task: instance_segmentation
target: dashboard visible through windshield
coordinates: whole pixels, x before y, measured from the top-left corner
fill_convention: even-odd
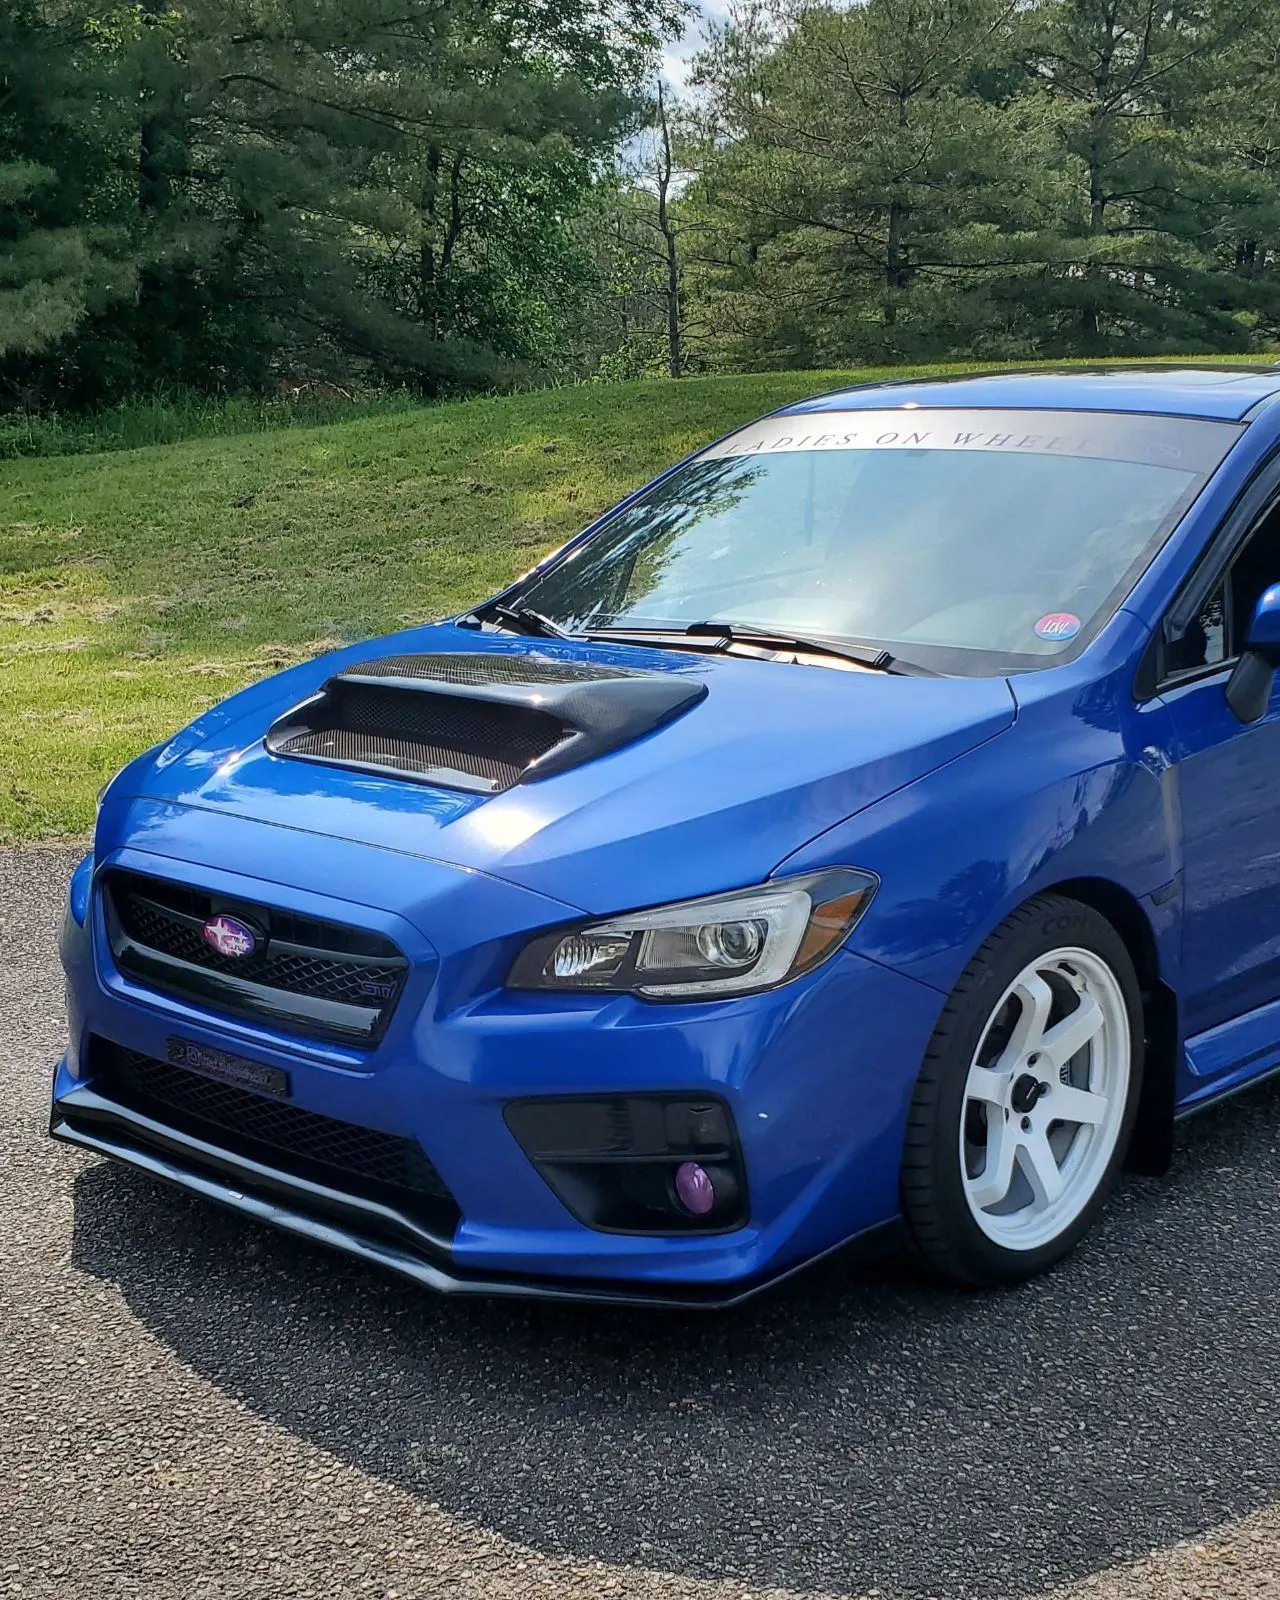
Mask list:
[[[708,622],[871,644],[936,671],[977,675],[1033,669],[1073,655],[1110,616],[1242,431],[1238,425],[1196,419],[1111,413],[907,409],[815,412],[766,418],[721,441],[680,466],[609,518],[593,535],[526,581],[518,602],[568,631],[671,630]]]

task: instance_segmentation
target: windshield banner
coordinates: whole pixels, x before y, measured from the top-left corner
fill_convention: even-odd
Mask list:
[[[892,410],[804,413],[769,418],[753,424],[704,451],[702,460],[805,451],[934,450],[1069,456],[1146,463],[1200,475],[1214,470],[1243,429],[1241,425],[1180,417],[1135,415],[1109,412],[901,408]]]

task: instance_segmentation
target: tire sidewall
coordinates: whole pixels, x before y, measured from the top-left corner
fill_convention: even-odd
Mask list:
[[[1101,914],[1079,902],[1044,895],[1016,912],[1017,926],[1004,925],[977,953],[953,994],[944,1065],[933,1092],[932,1184],[935,1204],[946,1223],[950,1247],[964,1276],[979,1284],[1013,1283],[1042,1272],[1069,1253],[1092,1225],[1111,1190],[1124,1159],[1139,1105],[1143,1060],[1142,1001],[1133,965],[1123,941]],[[1107,963],[1121,988],[1129,1023],[1130,1067],[1125,1110],[1113,1154],[1089,1201],[1071,1224],[1052,1240],[1032,1250],[1011,1250],[996,1243],[980,1228],[969,1207],[958,1150],[969,1068],[1000,1000],[1019,973],[1038,956],[1067,945],[1086,949]]]

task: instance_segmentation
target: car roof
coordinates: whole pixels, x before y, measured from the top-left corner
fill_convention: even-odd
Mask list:
[[[1255,407],[1280,392],[1280,365],[1226,365],[1194,364],[997,371],[888,381],[838,390],[783,408],[784,414],[912,407],[955,407],[1129,412],[1240,421]]]

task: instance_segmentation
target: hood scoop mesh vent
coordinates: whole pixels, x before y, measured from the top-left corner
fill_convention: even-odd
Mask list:
[[[265,740],[272,754],[383,774],[436,786],[490,794],[561,772],[637,739],[690,708],[707,694],[705,683],[680,673],[650,672],[558,660],[533,654],[493,654],[392,655],[364,662],[329,679],[320,692],[276,721]]]

